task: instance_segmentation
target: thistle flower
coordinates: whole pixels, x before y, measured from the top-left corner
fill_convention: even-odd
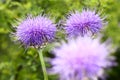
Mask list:
[[[44,44],[44,43],[53,41],[55,36],[56,31],[56,27],[55,27],[56,25],[52,23],[52,21],[48,18],[45,16],[40,16],[42,15],[34,17],[29,16],[17,26],[16,32],[15,35],[20,42],[21,42],[26,46],[38,46],[38,47]]]
[[[101,18],[99,14],[98,15],[95,11],[87,10],[83,10],[81,13],[77,11],[75,11],[75,12],[70,14],[67,19],[65,23],[65,28],[64,28],[66,32],[69,37],[74,37],[79,35],[83,36],[89,32],[92,32],[90,33],[94,34],[100,31],[100,30],[103,26],[104,22],[104,19]]]
[[[110,55],[109,47],[104,43],[101,44],[99,40],[100,39],[96,39],[92,40],[91,38],[87,37],[80,37],[73,40],[68,41],[68,43],[63,43],[60,47],[53,50],[53,54],[57,57],[54,58],[50,61],[53,66],[51,73],[54,74],[59,74],[60,76],[60,80],[84,80],[86,77],[91,80],[95,80],[93,78],[101,77],[102,76],[104,72],[104,68],[107,68],[113,65],[114,57]]]

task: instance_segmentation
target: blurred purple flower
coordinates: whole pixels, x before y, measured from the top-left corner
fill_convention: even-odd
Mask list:
[[[53,74],[59,74],[60,76],[60,80],[84,80],[85,77],[92,79],[90,80],[95,80],[92,78],[102,77],[102,76],[104,72],[104,68],[107,68],[113,65],[114,57],[109,55],[111,54],[110,53],[109,46],[105,46],[107,45],[104,43],[101,44],[99,40],[100,39],[94,39],[94,40],[88,37],[80,37],[76,39],[68,41],[68,43],[63,43],[63,45],[61,47],[54,49],[53,53],[54,53],[56,57],[55,58],[51,60],[51,65],[52,63],[53,67],[50,72]]]
[[[89,9],[85,10],[84,9],[81,13],[77,11],[73,12],[75,13],[70,13],[70,14],[67,19],[66,22],[65,26],[65,30],[68,36],[70,37],[74,37],[79,35],[83,36],[88,33],[88,31],[92,33],[93,34],[99,32],[102,27],[104,23],[104,19],[101,18],[99,14],[98,15],[95,11],[87,10]]]
[[[23,21],[19,24],[16,30],[15,36],[16,36],[18,40],[24,44],[26,46],[38,46],[38,47],[47,42],[52,42],[50,41],[54,40],[55,35],[56,31],[56,27],[55,27],[56,25],[52,23],[52,21],[48,18],[45,16],[40,16],[42,15],[35,17],[29,16]]]

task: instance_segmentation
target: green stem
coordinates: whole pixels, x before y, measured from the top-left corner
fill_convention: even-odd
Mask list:
[[[42,52],[42,48],[41,50],[38,50],[40,60],[41,64],[44,77],[44,80],[48,80],[48,77],[45,64]]]

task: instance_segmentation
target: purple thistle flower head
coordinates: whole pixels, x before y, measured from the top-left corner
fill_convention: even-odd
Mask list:
[[[100,14],[98,14],[94,11],[93,11],[86,9],[88,10],[84,10],[80,13],[81,12],[75,11],[75,12],[70,14],[67,19],[66,21],[65,28],[64,28],[66,32],[69,37],[74,37],[79,35],[83,36],[89,32],[91,32],[93,34],[97,33],[98,32],[99,32],[102,27],[104,23],[104,18],[103,20],[100,16]]]
[[[95,80],[92,78],[95,78],[102,77],[102,76],[104,72],[104,68],[107,68],[113,65],[114,57],[112,56],[110,56],[110,52],[108,46],[104,43],[101,44],[99,40],[100,39],[94,39],[94,40],[88,37],[80,37],[73,40],[68,41],[68,43],[63,43],[61,47],[54,49],[53,53],[54,53],[56,57],[51,60],[51,65],[52,63],[53,67],[51,71],[52,74],[59,74],[60,76],[60,80],[84,80],[83,78],[87,77],[88,79],[93,80]]]
[[[21,42],[26,46],[37,46],[39,47],[45,43],[50,42],[53,40],[54,40],[56,31],[56,27],[55,27],[56,25],[52,23],[52,21],[48,18],[45,16],[43,16],[39,15],[41,16],[37,16],[35,17],[29,16],[17,26],[16,32],[15,35],[20,42]]]

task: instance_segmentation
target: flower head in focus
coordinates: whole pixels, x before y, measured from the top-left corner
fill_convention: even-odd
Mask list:
[[[102,76],[104,72],[104,68],[109,68],[107,67],[113,66],[114,58],[115,57],[111,56],[110,55],[109,47],[104,43],[101,44],[99,39],[94,39],[94,40],[89,37],[79,37],[73,40],[68,41],[68,43],[63,43],[59,48],[55,48],[53,51],[53,52],[56,57],[51,60],[51,64],[53,65],[53,69],[52,67],[51,72],[53,74],[59,74],[60,76],[60,80],[84,80],[85,77],[92,79],[90,80],[95,80],[92,78],[102,77]]]
[[[35,17],[29,16],[18,25],[16,31],[15,35],[20,42],[26,46],[38,46],[38,47],[44,44],[45,43],[50,42],[54,40],[56,31],[56,27],[55,26],[57,25],[53,24],[53,23],[48,17],[44,16],[43,16],[39,15],[41,16],[37,16]]]
[[[96,11],[88,10],[89,9],[85,10],[81,10],[83,11],[81,13],[77,11],[73,12],[75,13],[70,13],[70,14],[67,19],[65,23],[65,28],[64,28],[66,32],[66,34],[70,37],[75,37],[79,35],[82,36],[86,35],[88,32],[92,32],[90,33],[94,34],[100,31],[100,30],[103,26],[104,22],[104,19],[100,17],[100,14],[97,14]]]

